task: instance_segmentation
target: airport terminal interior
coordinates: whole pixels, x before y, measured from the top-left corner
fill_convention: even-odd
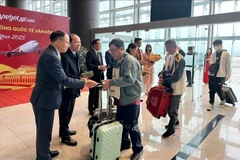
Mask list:
[[[203,81],[205,66],[205,56],[207,48],[213,48],[212,43],[214,39],[221,39],[223,42],[223,48],[227,50],[231,57],[231,77],[225,84],[232,88],[238,100],[240,100],[240,22],[239,18],[240,14],[240,0],[192,0],[192,16],[182,22],[171,20],[168,22],[150,22],[151,12],[151,0],[99,0],[99,26],[93,29],[93,38],[99,38],[102,43],[102,50],[104,60],[104,54],[108,49],[109,42],[114,38],[121,38],[124,42],[125,47],[137,37],[142,38],[142,44],[141,49],[144,50],[147,44],[151,44],[153,53],[161,54],[162,59],[154,65],[154,80],[151,86],[156,86],[158,83],[158,74],[162,69],[165,61],[166,51],[164,47],[164,42],[170,38],[175,38],[179,46],[187,53],[189,46],[194,46],[196,54],[195,61],[195,65],[189,70],[194,71],[194,77],[192,86],[186,87],[186,91],[182,96],[179,108],[179,120],[180,124],[176,129],[176,135],[163,139],[162,135],[169,120],[168,116],[158,119],[153,117],[146,107],[147,94],[143,92],[139,119],[139,126],[144,147],[143,154],[140,160],[181,160],[185,159],[192,160],[240,160],[240,105],[238,101],[235,105],[227,104],[222,108],[219,107],[220,99],[216,94],[213,111],[207,111],[209,104],[209,91],[208,84]],[[36,159],[36,129],[33,111],[30,103],[22,104],[0,108],[0,160],[32,160]],[[59,149],[60,155],[55,158],[57,160],[91,160],[89,155],[91,139],[89,137],[89,131],[87,127],[87,123],[90,116],[88,113],[88,91],[81,92],[81,97],[77,98],[72,118],[70,124],[70,128],[76,130],[77,134],[72,136],[79,144],[73,147],[61,143],[59,136],[59,125],[58,110],[55,111],[55,115],[51,145],[52,150]],[[61,0],[57,1],[45,0],[26,0],[25,8],[28,10],[64,16],[68,16],[67,7],[67,1]],[[129,160],[132,154],[132,149],[121,151],[120,160]],[[107,93],[103,90],[103,106],[107,106]],[[4,0],[0,1],[0,5],[6,5]],[[215,19],[219,20],[217,23]],[[196,22],[199,24],[192,24]]]

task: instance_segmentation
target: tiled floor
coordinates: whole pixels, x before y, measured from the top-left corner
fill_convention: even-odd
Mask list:
[[[234,107],[217,108],[218,99],[217,97],[216,108],[213,112],[207,112],[206,109],[208,106],[208,89],[206,84],[202,87],[200,82],[196,82],[194,87],[196,100],[192,101],[191,94],[192,88],[187,88],[186,92],[182,99],[180,106],[179,118],[181,125],[176,131],[176,135],[166,139],[162,139],[161,136],[165,131],[164,127],[168,121],[168,118],[154,119],[146,108],[145,102],[141,104],[141,113],[139,121],[139,125],[142,133],[142,139],[144,146],[144,152],[141,160],[170,160],[196,135],[217,115],[220,114],[225,116],[216,127],[199,146],[195,146],[196,150],[190,155],[189,160],[240,160],[240,105],[238,104]],[[35,126],[33,112],[30,104],[24,104],[22,105],[14,106],[0,109],[0,160],[35,160]],[[58,120],[58,113],[56,110],[52,139],[51,148],[60,150],[60,155],[54,159],[65,160],[85,160],[89,159],[90,141],[88,134],[87,122],[89,117],[87,107],[87,101],[88,93],[86,92],[77,100],[70,126],[71,129],[76,129],[78,133],[72,137],[79,142],[76,147],[72,147],[61,144],[58,135],[58,129],[59,125]],[[128,160],[132,153],[130,150],[122,152],[120,160]],[[240,90],[240,86],[236,85],[237,86],[232,86],[239,100]],[[142,96],[145,101],[147,96]]]

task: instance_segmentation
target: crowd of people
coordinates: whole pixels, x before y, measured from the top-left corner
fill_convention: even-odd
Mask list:
[[[59,112],[59,136],[62,143],[71,146],[77,146],[77,141],[70,137],[78,132],[75,130],[70,130],[69,125],[74,109],[76,98],[80,96],[80,90],[86,86],[89,87],[88,107],[89,115],[93,115],[98,106],[98,98],[99,88],[95,87],[100,83],[103,84],[103,89],[107,90],[113,87],[117,87],[121,89],[117,90],[119,97],[115,97],[114,103],[117,105],[117,119],[123,126],[121,151],[132,148],[133,153],[130,160],[139,159],[143,152],[143,145],[141,139],[141,134],[138,124],[142,91],[147,94],[154,83],[154,72],[159,72],[159,78],[158,83],[167,87],[171,87],[173,91],[168,113],[170,120],[162,137],[163,138],[169,137],[175,134],[175,126],[179,124],[178,117],[178,112],[180,100],[182,95],[185,91],[186,83],[186,66],[184,57],[185,53],[177,44],[176,40],[170,39],[165,42],[165,46],[167,53],[166,60],[162,70],[158,71],[154,70],[154,62],[149,59],[153,53],[151,44],[147,44],[144,52],[140,49],[142,45],[142,38],[135,38],[134,43],[130,43],[126,49],[122,40],[117,38],[112,40],[109,44],[109,50],[106,51],[105,56],[106,64],[103,63],[103,57],[101,51],[101,39],[93,39],[91,43],[91,48],[86,55],[86,66],[88,70],[93,72],[93,76],[89,77],[82,76],[82,71],[80,65],[80,56],[78,52],[81,46],[81,40],[79,36],[75,34],[68,34],[63,31],[57,30],[50,35],[50,44],[42,53],[38,61],[37,67],[36,84],[33,90],[30,100],[32,104],[35,117],[37,134],[36,137],[36,155],[38,160],[49,160],[59,155],[58,151],[50,151],[50,146],[54,117],[54,112],[57,108]],[[214,110],[214,98],[216,91],[221,99],[220,107],[225,105],[225,100],[221,90],[223,83],[229,79],[230,75],[230,57],[228,52],[222,49],[222,40],[217,40],[212,43],[216,52],[212,53],[211,47],[207,51],[204,76],[204,82],[209,84],[210,105],[208,111]],[[208,72],[213,64],[215,68]],[[172,76],[164,76],[168,73]],[[142,70],[145,70],[144,75]],[[152,66],[147,68],[145,66]]]

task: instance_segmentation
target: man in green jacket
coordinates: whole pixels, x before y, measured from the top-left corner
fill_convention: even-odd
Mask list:
[[[123,131],[122,138],[121,151],[127,149],[131,148],[131,142],[132,142],[133,155],[131,156],[131,160],[138,160],[141,156],[143,152],[143,146],[141,142],[141,134],[138,125],[138,120],[140,109],[140,99],[142,88],[143,81],[142,78],[141,67],[138,61],[132,56],[125,52],[124,47],[124,42],[120,39],[113,39],[109,44],[109,50],[114,59],[117,61],[116,70],[114,71],[119,73],[119,76],[114,77],[110,80],[103,80],[103,89],[107,89],[111,87],[120,87],[120,91],[118,99],[117,116],[118,121],[123,124]],[[131,140],[128,137],[129,133]]]

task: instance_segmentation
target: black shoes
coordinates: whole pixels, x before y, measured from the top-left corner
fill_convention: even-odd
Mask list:
[[[175,128],[176,127],[180,126],[180,124],[178,120],[177,121],[175,124]],[[166,131],[168,129],[168,125],[166,125],[165,127]]]
[[[61,142],[66,144],[70,146],[76,146],[77,145],[77,141],[76,141],[70,137],[71,138],[65,138],[67,139],[63,138],[62,138]]]
[[[174,135],[175,135],[175,131],[171,131],[167,130],[162,136],[162,138],[165,138],[170,137]]]
[[[51,158],[55,158],[56,157],[60,154],[58,150],[53,150],[55,151],[50,151],[49,153],[51,157]],[[40,160],[40,158],[36,158],[36,160]]]
[[[69,132],[70,136],[75,135],[77,133],[76,130],[69,130]]]
[[[53,158],[59,155],[59,151],[57,150],[53,150],[55,151],[50,151],[50,155],[52,159]]]
[[[143,149],[141,152],[137,153],[133,153],[132,157],[131,155],[131,160],[139,160],[141,157],[143,153]]]

